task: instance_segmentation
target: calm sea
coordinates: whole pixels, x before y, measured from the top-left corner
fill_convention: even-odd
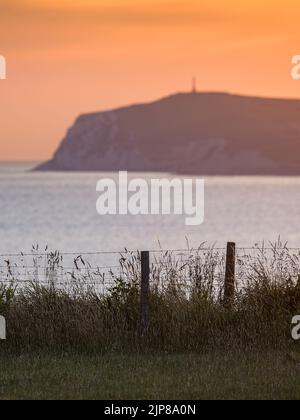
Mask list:
[[[190,247],[197,247],[201,242],[216,243],[221,247],[228,241],[235,241],[241,246],[251,246],[262,241],[276,241],[279,235],[292,246],[300,246],[300,178],[254,177],[207,177],[205,195],[205,221],[203,225],[195,227],[186,227],[183,216],[100,216],[96,213],[96,182],[104,175],[99,173],[34,173],[29,171],[33,164],[15,163],[0,163],[0,254],[30,251],[33,244],[39,244],[41,249],[47,245],[52,249],[57,249],[63,252],[116,251],[127,249],[157,249],[159,245],[165,249],[185,248],[188,240]]]

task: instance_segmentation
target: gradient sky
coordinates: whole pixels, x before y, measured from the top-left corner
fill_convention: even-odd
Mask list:
[[[273,97],[300,97],[300,82],[291,79],[291,57],[300,53],[300,0],[66,0],[0,0],[0,55],[6,56],[8,67],[8,79],[0,82],[0,134],[1,160],[42,160],[50,157],[77,114],[138,102],[148,101],[171,93],[190,89],[192,76],[197,76],[199,91],[221,91]]]

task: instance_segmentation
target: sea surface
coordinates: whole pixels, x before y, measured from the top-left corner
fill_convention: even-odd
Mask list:
[[[39,244],[40,249],[49,249],[76,253],[110,251],[120,251],[124,249],[179,249],[188,247],[197,247],[204,242],[222,247],[229,241],[236,241],[240,247],[252,246],[263,241],[275,242],[279,236],[293,247],[300,247],[300,177],[205,177],[205,222],[199,226],[185,226],[185,216],[99,216],[96,211],[96,201],[100,194],[96,192],[96,183],[101,178],[116,177],[116,174],[87,173],[41,173],[29,171],[36,163],[0,163],[0,254],[6,254],[31,251],[32,245]],[[138,174],[145,179],[163,176],[156,174]]]

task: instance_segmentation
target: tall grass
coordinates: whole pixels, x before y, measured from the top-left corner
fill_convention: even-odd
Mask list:
[[[157,351],[162,352],[202,352],[214,349],[286,349],[293,345],[291,337],[291,318],[300,312],[299,252],[288,249],[286,245],[280,242],[268,248],[262,247],[239,253],[237,262],[238,280],[234,305],[229,308],[223,305],[224,256],[223,250],[201,248],[181,254],[169,252],[160,252],[152,254],[150,306],[150,326],[146,334],[140,331],[140,254],[126,252],[120,256],[120,270],[109,272],[110,283],[105,283],[105,277],[100,270],[94,269],[80,256],[73,260],[74,266],[69,272],[69,280],[62,284],[60,276],[63,257],[57,252],[47,254],[42,283],[39,278],[37,257],[33,256],[32,279],[22,283],[18,278],[17,270],[6,260],[6,269],[2,271],[0,291],[0,313],[7,318],[8,339],[0,348],[12,352],[40,350],[93,353]]]

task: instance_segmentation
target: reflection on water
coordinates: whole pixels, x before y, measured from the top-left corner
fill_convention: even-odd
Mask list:
[[[50,248],[65,251],[84,251],[121,250],[126,247],[130,249],[156,249],[160,240],[161,247],[170,249],[186,247],[186,240],[193,248],[205,241],[223,246],[226,241],[232,240],[243,246],[252,245],[263,240],[275,241],[279,235],[293,246],[300,246],[299,212],[300,196],[300,178],[252,177],[207,177],[205,197],[205,221],[203,225],[195,227],[185,227],[183,216],[100,216],[96,212],[96,182],[104,175],[97,173],[34,173],[27,170],[33,165],[25,164],[0,163],[0,253],[26,251],[30,250],[32,244],[39,243],[42,247],[48,244]],[[146,178],[151,178],[147,173]]]

